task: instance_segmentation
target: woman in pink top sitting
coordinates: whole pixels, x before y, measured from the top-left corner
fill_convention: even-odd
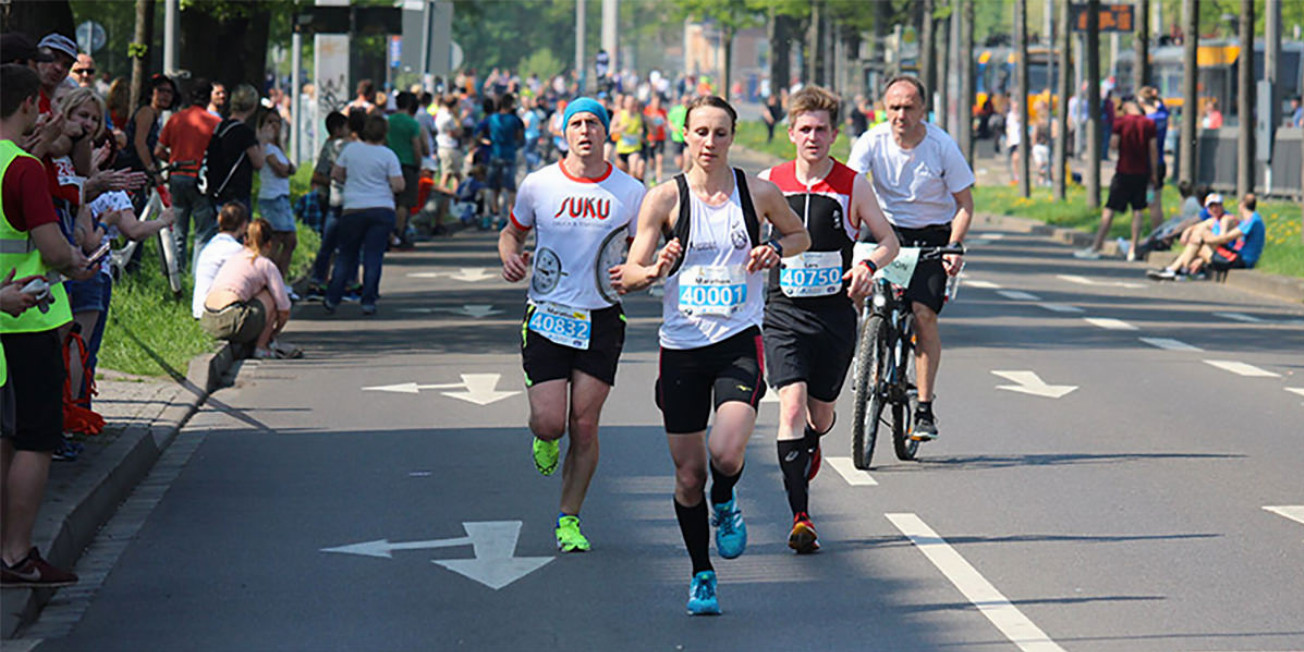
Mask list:
[[[238,343],[255,343],[254,358],[300,357],[302,353],[296,349],[275,346],[272,339],[282,331],[289,318],[291,305],[283,278],[276,265],[267,255],[270,250],[273,231],[270,223],[263,219],[258,219],[249,224],[245,238],[245,251],[232,256],[222,265],[205,299],[205,309],[200,321],[204,330],[215,338]]]

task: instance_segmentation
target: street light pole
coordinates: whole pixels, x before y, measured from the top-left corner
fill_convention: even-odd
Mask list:
[[[585,83],[586,71],[585,67],[586,13],[586,0],[577,0],[576,17],[575,62],[574,63],[580,95],[585,93]]]

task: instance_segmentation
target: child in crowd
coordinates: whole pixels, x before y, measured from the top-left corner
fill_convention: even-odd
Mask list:
[[[469,176],[460,183],[456,191],[452,208],[452,213],[465,225],[473,224],[478,216],[485,216],[485,196],[487,189],[487,184],[485,183],[486,171],[483,165],[476,165],[471,168]]]

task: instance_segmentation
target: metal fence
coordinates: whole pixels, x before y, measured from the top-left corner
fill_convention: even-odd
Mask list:
[[[1304,165],[1304,150],[1301,146],[1301,141],[1304,137],[1304,128],[1278,128],[1276,135],[1270,178],[1263,162],[1256,161],[1255,191],[1262,196],[1304,198],[1301,170]],[[1236,186],[1238,130],[1234,127],[1226,127],[1216,130],[1202,130],[1199,137],[1198,166],[1197,182],[1209,183],[1214,189],[1224,192],[1235,192]]]

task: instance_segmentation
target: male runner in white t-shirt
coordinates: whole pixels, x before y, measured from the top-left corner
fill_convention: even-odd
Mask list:
[[[626,330],[618,293],[610,287],[609,268],[623,262],[624,246],[635,232],[636,218],[645,190],[642,184],[611,166],[602,156],[610,118],[599,102],[581,97],[566,107],[564,122],[569,151],[563,160],[526,176],[519,189],[510,220],[501,233],[498,246],[505,280],[517,282],[533,271],[523,326],[522,353],[530,410],[529,426],[534,435],[533,460],[540,474],[551,475],[559,462],[559,439],[569,431],[570,443],[564,463],[560,511],[555,532],[560,551],[588,551],[591,545],[579,529],[579,512],[599,459],[598,426],[601,411],[614,380]],[[523,251],[529,232],[535,231],[534,253]]]
[[[901,247],[938,246],[962,242],[969,228],[974,206],[971,190],[975,177],[956,144],[944,130],[926,122],[925,90],[922,83],[914,76],[902,75],[891,79],[885,87],[884,102],[889,120],[867,131],[854,143],[847,165],[861,174],[869,172],[883,213],[896,230]],[[941,260],[920,261],[904,296],[913,303],[917,340],[916,359],[918,399],[911,438],[922,442],[936,438],[938,433],[932,409],[934,386],[941,355],[938,315],[944,303],[947,277],[960,274],[960,256],[948,255]]]

